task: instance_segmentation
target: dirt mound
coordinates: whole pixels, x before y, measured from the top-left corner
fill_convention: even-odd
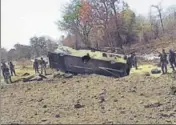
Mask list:
[[[173,79],[170,75],[164,75],[159,78],[155,78],[150,76],[140,75],[134,75],[124,78],[116,79],[108,77],[93,75],[89,76],[75,76],[70,79],[60,78],[57,82],[55,81],[48,83],[38,83],[20,84],[20,83],[2,87],[1,90],[2,99],[1,102],[2,115],[1,119],[4,124],[10,123],[33,124],[76,124],[80,123],[85,124],[91,123],[100,124],[110,123],[112,124],[125,123],[158,124],[160,123],[165,124],[172,123],[176,123],[176,106],[176,96],[170,93],[170,87],[176,85]]]

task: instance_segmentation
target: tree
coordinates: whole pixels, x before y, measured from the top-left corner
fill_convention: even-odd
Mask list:
[[[160,20],[163,32],[164,34],[164,26],[163,22],[162,13],[161,14],[162,9],[161,6],[157,5],[153,5],[150,7],[153,7],[157,9],[159,18]]]
[[[7,50],[4,48],[0,48],[0,51],[1,61],[7,61]]]
[[[31,54],[32,50],[31,46],[24,45],[20,44],[16,44],[14,45],[16,52],[15,50],[16,54],[15,52],[16,58],[16,59],[27,58],[25,59],[30,59],[31,58]]]
[[[35,37],[30,38],[30,44],[33,51],[32,51],[33,53],[31,54],[38,57],[40,56],[47,55],[48,51],[53,52],[57,47],[57,46],[56,42],[55,42],[49,38],[45,36],[38,37],[34,36]]]
[[[57,24],[60,30],[66,30],[71,33],[76,35],[76,37],[80,37],[83,42],[86,46],[90,46],[89,37],[90,32],[93,26],[92,15],[91,11],[91,7],[88,1],[83,1],[85,0],[80,1],[78,0],[72,0],[70,4],[65,7],[65,10],[64,15],[62,19],[62,21],[58,21]]]

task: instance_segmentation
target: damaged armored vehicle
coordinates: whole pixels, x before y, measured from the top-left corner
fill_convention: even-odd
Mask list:
[[[49,52],[48,55],[50,68],[51,68],[65,72],[76,74],[97,74],[106,76],[119,77],[123,77],[127,75],[127,66],[126,61],[123,56],[124,55],[119,55],[115,54],[102,52],[98,51],[84,50],[75,50],[69,47],[63,46],[59,46],[57,50],[54,52],[53,53]]]

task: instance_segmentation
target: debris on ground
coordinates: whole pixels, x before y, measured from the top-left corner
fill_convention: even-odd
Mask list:
[[[64,76],[66,78],[72,78],[73,76],[73,74],[67,73],[65,73]]]
[[[176,87],[174,86],[173,85],[170,89],[170,94],[172,95],[176,95]]]
[[[21,76],[29,76],[31,74],[27,73],[25,73]]]
[[[151,72],[153,74],[160,74],[161,72],[161,70],[156,69],[152,69]]]
[[[143,106],[146,108],[153,108],[158,107],[162,105],[160,102],[156,101],[152,101],[147,104]]]
[[[85,106],[78,103],[74,105],[74,108],[78,109],[81,108],[85,107]]]
[[[151,73],[147,72],[146,71],[145,76],[150,76],[150,74]]]

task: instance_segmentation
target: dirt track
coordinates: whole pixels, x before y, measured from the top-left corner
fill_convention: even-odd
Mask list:
[[[1,87],[2,102],[1,106],[2,112],[2,123],[10,123],[43,124],[50,123],[54,124],[58,123],[66,124],[70,124],[83,123],[81,124],[92,123],[102,124],[105,123],[111,123],[116,124],[121,123],[161,123],[163,124],[176,123],[176,95],[170,95],[170,87],[176,84],[171,76],[172,75],[165,75],[159,78],[154,78],[149,76],[141,75],[126,77],[127,78],[116,79],[107,77],[92,75],[90,76],[77,76],[73,78],[69,79],[58,79],[58,81],[53,83],[42,83],[16,84],[8,86]],[[79,102],[80,105],[75,106]]]

